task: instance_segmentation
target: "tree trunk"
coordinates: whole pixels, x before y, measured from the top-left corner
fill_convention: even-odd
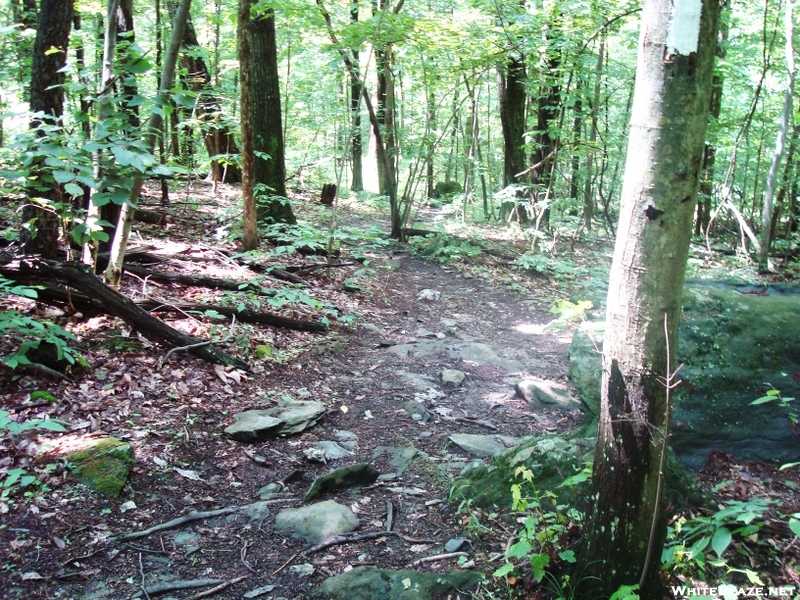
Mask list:
[[[163,108],[167,103],[174,80],[179,50],[184,28],[188,18],[191,0],[181,0],[177,13],[173,22],[173,27],[166,56],[164,62],[159,88],[150,117],[145,127],[144,145],[149,152],[154,152],[157,134],[161,131]],[[127,242],[135,214],[135,208],[145,179],[140,175],[134,179],[127,203],[122,205],[111,248],[111,254],[108,267],[105,272],[105,282],[112,287],[118,287],[120,281]]]
[[[769,252],[771,244],[773,201],[778,175],[779,166],[783,155],[787,134],[789,130],[789,122],[792,114],[794,83],[794,58],[793,37],[794,33],[793,14],[793,0],[787,0],[785,12],[785,54],[787,66],[787,79],[784,103],[781,123],[777,138],[776,147],[768,174],[764,204],[762,215],[762,236],[759,263],[760,269],[770,271]]]
[[[286,198],[284,146],[279,77],[277,59],[277,47],[274,12],[271,8],[265,12],[251,17],[250,27],[251,61],[251,102],[250,125],[253,131],[254,171],[254,183],[256,195],[259,199],[258,219],[267,218],[275,222],[297,223],[291,208]],[[259,185],[267,188],[259,190]]]
[[[604,346],[602,396],[591,496],[592,504],[583,534],[576,571],[581,592],[593,597],[608,597],[622,585],[639,585],[642,599],[662,598],[659,568],[666,528],[662,490],[669,419],[669,393],[680,318],[682,290],[702,160],[704,137],[707,123],[720,0],[702,0],[702,14],[693,14],[691,3],[673,4],[672,0],[644,0],[635,89],[619,226],[609,285]]]
[[[351,190],[355,192],[363,192],[363,163],[362,159],[363,151],[361,124],[361,82],[351,74],[350,79],[351,134],[351,145],[352,175]],[[354,2],[350,8],[351,23],[357,24],[359,20],[358,2]],[[359,50],[355,47],[352,51],[352,59],[355,71],[358,72],[360,68],[359,59]]]
[[[193,91],[200,95],[196,107],[196,116],[201,125],[204,143],[211,162],[211,175],[214,181],[223,181],[229,183],[237,183],[241,181],[241,174],[239,169],[233,162],[214,160],[214,157],[239,154],[239,150],[233,134],[229,127],[221,121],[222,99],[215,93],[211,74],[201,53],[197,52],[199,45],[197,34],[190,19],[185,28],[182,45],[190,51],[181,56],[182,64],[187,71],[189,82]]]
[[[46,135],[42,128],[49,125],[60,129],[64,103],[64,71],[74,10],[74,0],[42,0],[40,9],[33,54],[30,90],[30,109],[34,116],[30,125],[41,136]],[[29,194],[35,197],[23,207],[22,216],[24,222],[33,222],[33,236],[24,229],[22,236],[25,253],[37,253],[46,258],[55,258],[58,250],[59,228],[58,206],[65,201],[63,187],[56,183],[48,184],[39,182],[32,186]]]
[[[526,89],[526,76],[524,63],[521,58],[513,57],[509,61],[504,72],[498,69],[498,103],[504,143],[504,158],[503,185],[508,186],[518,182],[516,175],[522,172],[525,167],[524,137],[525,129],[525,109],[527,96]],[[520,224],[527,223],[528,215],[524,205],[519,203],[515,207],[516,218]]]
[[[254,191],[254,170],[253,133],[250,116],[252,112],[251,74],[252,70],[251,66],[252,62],[250,34],[250,18],[251,0],[239,0],[237,39],[238,43],[240,106],[242,173],[243,217],[243,233],[241,247],[243,251],[256,250],[258,243],[256,205]]]

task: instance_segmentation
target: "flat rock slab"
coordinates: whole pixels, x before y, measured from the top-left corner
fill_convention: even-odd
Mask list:
[[[368,464],[364,463],[357,464],[334,470],[315,479],[311,486],[303,498],[303,502],[308,502],[328,491],[359,486],[369,485],[375,482],[380,474],[375,468]]]
[[[439,573],[424,573],[408,570],[395,571],[366,567],[358,567],[349,572],[338,575],[328,579],[312,594],[312,598],[321,598],[333,600],[428,600],[455,594],[462,594],[478,585],[481,578],[480,574],[469,571],[454,571]]]
[[[567,408],[569,409],[580,408],[581,404],[579,400],[573,398],[570,394],[567,388],[555,382],[530,378],[526,378],[518,382],[515,387],[516,394],[529,403],[532,408]]]
[[[484,457],[494,457],[498,456],[510,448],[519,444],[521,440],[516,437],[501,435],[457,434],[452,434],[449,438],[452,442],[467,452],[475,456]]]
[[[275,529],[279,531],[289,531],[296,537],[301,537],[312,543],[316,544],[338,535],[356,530],[359,525],[358,519],[350,508],[339,504],[332,500],[329,500],[294,509],[284,509],[277,513],[275,519]]]
[[[388,351],[402,358],[406,358],[411,354],[422,356],[428,356],[443,353],[452,359],[468,361],[479,366],[496,367],[508,372],[522,371],[523,366],[521,362],[501,354],[489,344],[474,342],[466,342],[447,340],[430,340],[424,339],[415,343],[399,344],[386,349]]]
[[[235,415],[235,422],[225,429],[225,433],[232,439],[243,442],[253,443],[262,442],[272,438],[286,436],[301,432],[315,425],[326,412],[326,407],[319,401],[293,401],[284,403],[272,408],[246,411]]]
[[[450,369],[444,369],[441,373],[442,384],[446,387],[457,388],[462,384],[466,376],[463,371]]]

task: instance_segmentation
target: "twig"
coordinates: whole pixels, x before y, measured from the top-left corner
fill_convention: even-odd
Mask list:
[[[412,538],[396,531],[380,531],[348,536],[344,535],[335,536],[299,553],[302,556],[307,556],[332,546],[342,544],[361,541],[378,538],[386,536],[393,536],[398,537],[409,543],[415,544],[428,543],[436,543],[437,540]]]
[[[386,504],[387,510],[387,514],[385,530],[386,532],[390,532],[392,530],[393,522],[393,504],[391,501],[387,501]]]
[[[453,558],[464,557],[468,556],[468,552],[454,552],[452,553],[448,553],[430,556],[419,559],[413,562],[406,565],[406,568],[411,568],[416,567],[429,562],[434,562]]]
[[[225,580],[219,579],[196,579],[192,580],[179,580],[155,584],[143,589],[132,596],[131,600],[142,597],[143,594],[149,598],[149,593],[154,595],[176,590],[184,590],[213,585],[215,586],[225,582]]]
[[[235,584],[240,582],[249,576],[245,575],[224,582],[208,590],[203,591],[189,597],[187,600],[198,600],[209,597]]]
[[[467,417],[454,417],[453,420],[460,422],[468,423],[482,426],[495,431],[499,430],[497,426],[490,422],[486,420],[478,419]]]
[[[297,556],[302,554],[298,552],[293,555],[284,563],[277,569],[271,573],[271,576],[274,576],[279,573],[294,560]]]
[[[145,537],[154,533],[165,530],[175,528],[186,523],[195,521],[233,513],[247,509],[250,505],[235,507],[228,507],[210,511],[204,511],[192,513],[152,527],[141,531],[122,534],[108,538],[108,542],[116,542],[123,541]]]
[[[213,343],[224,343],[228,341],[233,337],[233,333],[236,317],[232,314],[231,324],[227,335],[224,339],[215,341],[209,340],[180,347],[173,347],[165,354],[160,363],[160,367],[163,367],[171,354],[177,351],[188,350],[190,349],[209,345]]]

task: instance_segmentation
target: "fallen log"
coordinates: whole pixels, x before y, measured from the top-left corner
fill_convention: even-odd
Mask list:
[[[141,267],[126,264],[123,270],[140,277],[162,282],[177,283],[190,286],[233,291],[251,291],[264,296],[269,296],[274,295],[274,291],[267,290],[258,285],[248,281],[215,278],[202,276],[171,274],[155,271]]]
[[[235,317],[238,321],[262,324],[280,328],[319,333],[327,332],[327,325],[318,321],[308,321],[290,318],[266,312],[247,310],[238,311],[234,308],[225,306],[177,302],[166,304],[160,301],[148,299],[134,302],[135,305],[147,311],[179,313],[192,312],[204,313],[208,311],[214,311],[222,315]],[[85,313],[103,314],[109,312],[101,299],[93,298],[81,293],[55,286],[40,279],[28,276],[22,283],[39,286],[37,300],[47,303],[56,303],[66,305]],[[0,269],[0,274],[20,282],[20,270]]]
[[[190,346],[203,341],[176,330],[154,316],[131,300],[107,286],[94,275],[82,263],[70,262],[62,263],[40,259],[32,261],[20,261],[18,272],[24,278],[31,277],[62,281],[102,306],[104,311],[122,319],[151,341],[173,347]],[[190,348],[191,353],[210,362],[228,365],[248,371],[250,367],[246,362],[207,345]]]

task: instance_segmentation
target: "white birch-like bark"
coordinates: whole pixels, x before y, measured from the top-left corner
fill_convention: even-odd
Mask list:
[[[98,122],[95,127],[95,138],[104,119],[110,115],[111,101],[113,96],[114,60],[117,37],[116,30],[117,16],[120,0],[108,0],[104,45],[102,61],[101,88],[101,95],[98,102]],[[87,210],[85,222],[88,236],[96,226],[100,215],[100,207],[94,203],[94,197],[98,190],[92,188],[90,201]],[[92,239],[83,244],[82,255],[82,262],[94,270],[96,263],[98,244],[97,239]],[[102,150],[97,150],[93,158],[94,164],[94,178],[98,183],[102,175],[101,166]]]
[[[174,82],[176,66],[181,42],[191,6],[191,0],[181,0],[175,16],[167,52],[164,61],[159,88],[150,117],[145,127],[145,143],[149,153],[154,151],[157,136],[160,134],[164,108],[168,105],[168,97]],[[135,178],[127,202],[122,205],[111,249],[111,255],[104,277],[107,284],[115,289],[119,286],[127,243],[134,217],[137,202],[145,178],[141,175]]]
[[[771,238],[773,203],[779,168],[784,151],[792,113],[794,85],[794,71],[795,67],[793,41],[794,30],[793,17],[793,0],[787,0],[784,19],[785,35],[785,51],[787,67],[787,82],[780,128],[777,136],[776,147],[768,174],[762,217],[761,245],[759,255],[759,264],[761,269],[770,270],[769,259],[769,252],[771,244]]]

